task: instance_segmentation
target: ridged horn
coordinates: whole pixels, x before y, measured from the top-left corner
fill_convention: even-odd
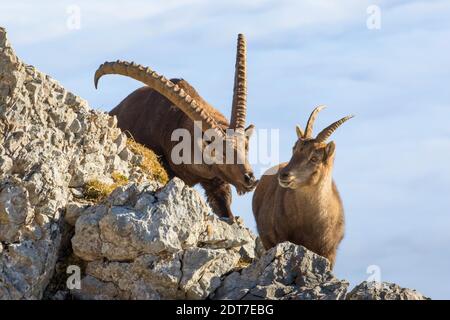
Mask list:
[[[323,105],[320,105],[314,109],[310,115],[309,120],[308,118],[307,124],[305,130],[304,138],[307,139],[308,139],[312,138],[313,132],[313,126],[319,112],[325,108],[327,107]]]
[[[316,142],[325,142],[331,135],[336,129],[348,120],[354,117],[354,115],[349,115],[351,116],[347,116],[333,123],[324,129],[318,134],[316,138]]]
[[[232,110],[230,122],[230,128],[234,129],[237,131],[241,131],[245,130],[246,114],[247,91],[246,64],[246,42],[243,34],[239,34],[237,41],[237,49],[236,56],[235,73],[233,93]]]
[[[97,88],[99,79],[104,75],[109,74],[118,74],[132,78],[145,84],[161,94],[168,99],[194,121],[201,121],[202,123],[203,130],[213,129],[222,137],[224,137],[224,131],[218,126],[216,121],[210,116],[206,112],[203,107],[181,88],[163,76],[148,68],[133,62],[131,63],[119,60],[115,62],[105,62],[96,70],[94,80],[95,88]]]

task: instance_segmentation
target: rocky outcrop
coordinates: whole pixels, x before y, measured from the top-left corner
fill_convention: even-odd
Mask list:
[[[144,160],[127,146],[127,137],[116,127],[116,120],[104,113],[90,109],[86,102],[65,89],[54,80],[19,60],[7,41],[5,30],[0,28],[0,299],[266,299],[408,299],[425,298],[417,292],[390,284],[371,285],[364,282],[347,294],[349,282],[335,278],[327,260],[301,246],[283,243],[265,252],[257,238],[239,221],[224,221],[214,216],[199,194],[176,177],[165,185],[151,179],[140,164]],[[85,198],[84,188],[92,179],[114,187],[112,193],[99,199]],[[80,270],[79,286],[67,287],[68,271],[74,267]],[[116,184],[118,176],[123,182]]]
[[[116,126],[115,119],[102,112],[98,112],[89,108],[86,102],[65,89],[54,80],[19,60],[8,43],[4,29],[0,29],[0,299],[40,299],[53,274],[61,245],[63,221],[62,217],[68,204],[82,194],[82,187],[89,180],[94,178],[106,182],[111,181],[111,174],[115,171],[127,176],[130,180],[145,179],[145,176],[133,162],[137,161],[126,149],[126,137]]]
[[[227,299],[238,300],[270,299],[335,300],[344,299],[347,291],[348,281],[342,281],[333,276],[330,269],[330,264],[328,260],[300,246],[285,242],[271,249],[247,268],[234,272],[224,278],[223,283],[212,297],[216,299]]]
[[[347,300],[426,300],[430,299],[415,290],[400,287],[396,284],[384,282],[380,283],[376,282],[369,282],[365,281],[355,287],[347,296]]]
[[[250,231],[238,223],[229,224],[212,215],[209,208],[196,191],[188,187],[176,177],[160,190],[156,191],[144,184],[138,185],[132,184],[115,190],[104,203],[86,208],[75,223],[75,235],[72,239],[72,246],[75,254],[86,262],[86,275],[82,280],[81,290],[72,290],[75,297],[84,299],[101,298],[105,296],[103,287],[113,294],[108,298],[133,299],[205,299],[221,285],[221,277],[234,270],[238,269],[255,258],[255,238]]]

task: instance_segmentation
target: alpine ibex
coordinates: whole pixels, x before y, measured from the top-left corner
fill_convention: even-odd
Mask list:
[[[245,128],[246,114],[246,44],[243,34],[238,35],[231,119],[230,122],[216,109],[203,99],[189,83],[182,79],[173,79],[169,80],[150,69],[137,64],[120,61],[114,62],[106,62],[99,67],[95,74],[95,87],[97,88],[98,81],[104,74],[118,74],[130,77],[147,85],[130,94],[117,106],[109,114],[117,116],[119,127],[124,131],[129,131],[136,141],[146,146],[162,157],[162,161],[170,177],[177,176],[191,186],[200,183],[205,190],[207,199],[213,210],[219,217],[234,218],[230,208],[232,196],[230,184],[234,185],[240,195],[253,190],[257,182],[247,158],[248,152],[248,140],[253,131],[253,124]],[[194,126],[199,124],[204,132],[209,129],[213,130],[222,145],[223,157],[226,161],[219,161],[207,164],[204,160],[196,163],[193,155],[189,163],[174,163],[171,154],[178,141],[172,141],[172,133],[177,129],[187,129],[194,138]],[[194,150],[195,139],[191,139],[191,150]],[[202,144],[205,148],[209,142],[202,140]],[[228,161],[230,153],[234,160]]]
[[[293,155],[288,163],[283,163],[273,168],[261,178],[253,197],[253,211],[260,237],[265,248],[268,249],[281,242],[287,241],[304,246],[314,252],[327,258],[333,267],[335,260],[337,248],[344,235],[344,217],[343,206],[336,186],[332,178],[332,174],[335,151],[335,142],[325,142],[335,130],[352,116],[345,117],[335,122],[320,132],[316,138],[312,138],[313,124],[318,113],[324,106],[319,106],[311,113],[304,132],[298,125],[296,129],[298,138],[293,148]]]

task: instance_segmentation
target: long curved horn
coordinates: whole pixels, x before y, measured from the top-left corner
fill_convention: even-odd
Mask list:
[[[235,75],[233,93],[232,110],[230,122],[230,128],[241,131],[245,130],[246,112],[247,87],[246,70],[246,42],[243,34],[238,34],[237,47],[235,70]]]
[[[313,126],[317,116],[319,112],[325,108],[327,107],[323,105],[320,105],[314,109],[310,115],[309,120],[308,118],[307,124],[305,129],[305,133],[304,135],[305,139],[309,139],[312,138],[313,130]]]
[[[316,138],[316,142],[325,142],[331,135],[336,129],[348,120],[354,117],[354,115],[349,115],[351,116],[347,116],[333,123],[324,129],[318,134]]]
[[[202,105],[197,102],[180,87],[164,77],[149,68],[146,68],[133,62],[131,63],[119,60],[115,62],[104,62],[97,70],[94,78],[95,88],[97,88],[98,82],[103,75],[110,74],[118,74],[130,77],[147,85],[164,96],[185,113],[188,117],[194,121],[201,121],[206,128],[203,130],[214,129],[222,137],[224,137],[224,132],[213,118],[207,114]]]

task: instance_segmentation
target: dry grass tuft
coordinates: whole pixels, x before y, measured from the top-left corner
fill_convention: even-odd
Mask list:
[[[241,270],[247,268],[251,263],[252,262],[246,261],[245,260],[241,258],[238,262],[236,266],[235,267],[236,270]]]
[[[147,176],[148,180],[156,180],[163,184],[167,183],[169,179],[167,173],[159,161],[158,156],[153,151],[138,143],[128,136],[127,143],[127,147],[135,154],[142,158],[141,162],[139,166]],[[114,172],[110,175],[114,182],[111,184],[105,183],[97,179],[93,179],[87,182],[84,186],[84,195],[85,199],[98,202],[103,200],[111,194],[116,188],[127,184],[129,181],[128,177],[119,172]]]
[[[84,186],[84,196],[86,200],[100,201],[104,199],[112,193],[116,188],[128,184],[128,178],[120,172],[113,172],[111,177],[115,183],[110,184],[102,182],[96,179],[93,179],[87,182]]]
[[[96,179],[93,179],[89,181],[84,185],[84,190],[83,192],[85,199],[90,200],[96,201],[100,201],[107,197],[114,189],[114,184],[110,184],[104,183]]]
[[[120,185],[124,185],[128,183],[128,177],[121,173],[116,171],[112,173],[111,177],[115,183],[116,184]]]
[[[167,173],[161,164],[159,160],[157,155],[151,150],[129,137],[128,136],[127,142],[127,146],[133,153],[142,157],[142,161],[140,166],[149,179],[158,181],[163,184],[165,184],[168,182],[169,178]]]

